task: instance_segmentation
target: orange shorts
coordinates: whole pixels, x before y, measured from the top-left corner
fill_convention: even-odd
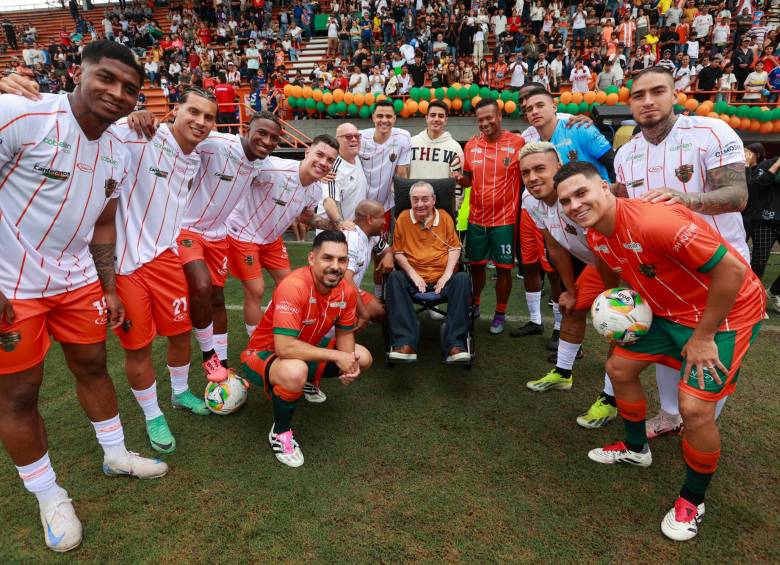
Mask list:
[[[226,239],[214,241],[207,240],[200,234],[182,228],[177,240],[179,256],[183,265],[196,260],[205,261],[211,276],[213,286],[224,287],[228,273],[228,244]]]
[[[129,275],[117,275],[117,292],[125,307],[127,323],[127,329],[121,327],[114,330],[118,336],[123,347],[128,350],[136,350],[148,346],[156,335],[167,336],[178,335],[191,330],[192,326],[189,313],[189,293],[180,258],[169,249],[156,258]]]
[[[277,356],[274,351],[246,349],[240,354],[241,367],[247,379],[258,386],[263,386],[264,390],[269,398],[273,385],[270,381],[270,369]],[[312,382],[318,386],[323,374],[328,366],[338,371],[334,363],[326,361],[307,361],[308,370],[307,381]],[[325,336],[317,346],[329,349],[335,349],[336,339]]]
[[[262,277],[261,268],[268,270],[290,270],[290,262],[286,247],[281,237],[269,244],[257,244],[243,242],[227,236],[228,248],[228,260],[230,272],[237,278],[243,281],[256,279]]]
[[[548,272],[553,272],[554,270],[548,261],[546,254],[543,235],[531,217],[527,210],[522,208],[520,222],[520,241],[521,247],[522,263],[526,265],[532,265],[540,262],[544,270]]]
[[[96,282],[75,290],[44,298],[15,300],[8,300],[14,309],[15,321],[9,326],[0,324],[0,374],[11,374],[23,371],[34,367],[43,361],[50,346],[50,333],[58,342],[74,344],[93,344],[105,341],[107,333],[107,315],[104,296],[100,283]]]
[[[598,296],[607,289],[596,267],[592,265],[586,265],[576,280],[575,284],[577,293],[575,309],[580,310],[589,309]]]

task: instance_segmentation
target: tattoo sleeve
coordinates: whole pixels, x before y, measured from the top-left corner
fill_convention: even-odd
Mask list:
[[[114,255],[115,245],[111,243],[94,243],[89,245],[89,249],[92,256],[97,271],[98,277],[104,292],[113,292],[115,289]]]
[[[610,185],[610,187],[612,192],[615,196],[623,198],[629,198],[629,195],[627,191],[626,185],[621,183],[614,183]]]
[[[744,163],[734,163],[712,169],[707,171],[707,178],[708,192],[699,194],[689,205],[692,210],[703,214],[714,215],[730,212],[738,212],[743,210],[747,204],[748,194]]]

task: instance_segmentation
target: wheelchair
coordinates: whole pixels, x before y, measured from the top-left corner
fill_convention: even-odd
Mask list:
[[[392,224],[394,228],[395,220],[402,212],[411,208],[409,193],[411,186],[418,181],[423,180],[433,186],[436,199],[436,209],[443,213],[447,213],[456,223],[458,210],[455,210],[455,180],[450,178],[443,179],[408,179],[395,177],[393,182],[395,205],[393,212]],[[427,312],[443,317],[439,334],[440,348],[446,358],[445,342],[444,344],[447,312],[440,307],[448,302],[446,297],[438,295],[435,298],[429,292],[412,294],[412,301],[416,307],[415,311],[418,316]],[[388,368],[398,364],[405,362],[391,359],[390,354],[392,347],[389,325],[389,317],[393,314],[392,304],[386,302],[385,306],[386,314],[382,327],[385,349],[385,363]],[[476,352],[474,340],[474,317],[469,313],[468,322],[468,328],[465,342],[466,350],[470,355],[469,361],[452,363],[450,365],[460,365],[470,370],[476,357]],[[469,285],[471,285],[471,279],[468,266],[463,259],[463,249],[456,272],[464,272],[469,275]],[[391,226],[391,238],[393,230]]]

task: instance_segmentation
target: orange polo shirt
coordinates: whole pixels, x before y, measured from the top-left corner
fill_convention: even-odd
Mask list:
[[[447,263],[449,250],[453,248],[460,249],[461,245],[454,226],[453,220],[446,212],[442,213],[434,208],[434,217],[425,224],[415,220],[410,210],[406,210],[400,214],[396,221],[393,237],[393,253],[403,253],[406,257],[408,262],[426,283],[435,283],[444,273]]]

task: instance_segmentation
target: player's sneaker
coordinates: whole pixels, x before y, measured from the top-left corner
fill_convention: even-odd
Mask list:
[[[223,365],[217,354],[215,352],[211,357],[203,362],[203,366],[207,379],[212,382],[222,382],[228,378],[228,370]]]
[[[207,407],[204,400],[197,397],[188,389],[188,390],[180,394],[172,394],[171,400],[174,408],[185,410],[192,412],[193,414],[206,416],[211,413]]]
[[[479,319],[481,315],[480,306],[478,303],[477,305],[473,305],[471,311],[471,318],[475,320]]]
[[[560,336],[560,330],[553,330],[550,338],[545,342],[545,348],[549,351],[553,351],[557,352]]]
[[[768,295],[769,301],[773,310],[777,313],[780,313],[780,294],[774,294],[769,290]]]
[[[82,525],[76,514],[67,492],[62,488],[52,500],[40,505],[40,518],[44,531],[46,545],[55,552],[66,552],[79,546],[82,540]]]
[[[543,332],[543,325],[530,321],[524,325],[510,332],[510,337],[524,337],[530,335],[541,335]]]
[[[680,496],[675,502],[674,507],[668,511],[661,523],[661,530],[664,535],[669,538],[676,541],[686,541],[691,539],[697,535],[699,527],[705,513],[705,506],[703,502],[697,506]]]
[[[494,314],[489,330],[492,335],[497,335],[503,333],[505,326],[505,314]]]
[[[134,452],[127,451],[125,456],[115,459],[104,458],[103,471],[107,476],[126,476],[135,477],[141,479],[155,479],[166,475],[169,469],[167,464],[157,459],[145,458]]]
[[[546,375],[539,379],[529,381],[525,384],[531,391],[542,392],[549,390],[568,390],[572,388],[573,378],[570,374],[569,378],[562,376],[554,367]]]
[[[624,442],[619,442],[602,448],[597,448],[589,451],[588,456],[593,461],[606,464],[626,463],[642,467],[649,467],[652,462],[652,456],[648,445],[646,444],[641,452],[636,452],[629,449]]]
[[[673,415],[668,413],[661,409],[657,415],[646,421],[646,433],[648,440],[653,439],[659,436],[669,434],[678,435],[682,433],[683,427],[683,422],[680,415]]]
[[[305,399],[309,402],[314,403],[323,403],[328,399],[324,392],[322,392],[320,388],[313,384],[308,382],[306,382],[303,389]]]
[[[164,415],[161,415],[151,420],[146,421],[146,429],[152,448],[156,451],[167,454],[175,451],[176,445],[175,439],[170,430]]]
[[[441,321],[446,319],[446,316],[432,309],[431,308],[428,312],[430,319],[434,321]]]
[[[601,428],[614,419],[618,414],[617,408],[607,403],[601,394],[594,403],[590,407],[587,412],[577,417],[577,424],[584,428],[591,429]]]
[[[298,467],[304,464],[304,457],[298,444],[293,437],[293,433],[291,429],[285,432],[278,434],[273,433],[273,424],[267,439],[278,461],[290,467]]]

